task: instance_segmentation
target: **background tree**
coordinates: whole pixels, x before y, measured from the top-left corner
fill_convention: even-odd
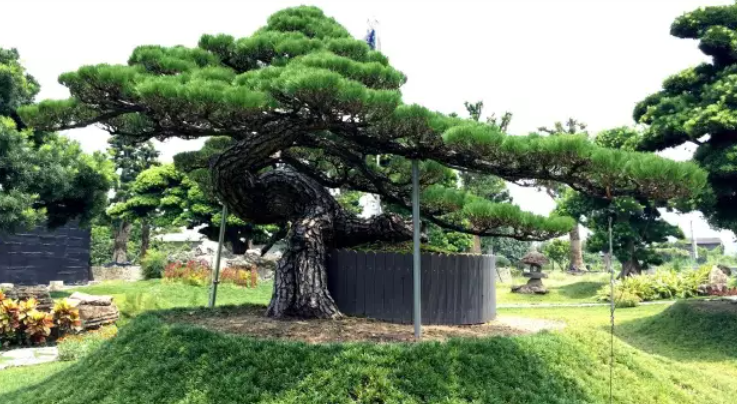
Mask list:
[[[707,171],[710,187],[696,202],[698,207],[713,226],[737,231],[737,100],[733,94],[737,80],[737,4],[702,8],[678,17],[671,26],[670,32],[674,37],[699,40],[699,50],[711,57],[711,61],[682,71],[670,77],[664,81],[662,90],[649,96],[638,104],[634,111],[634,120],[648,126],[639,145],[639,149],[650,151],[662,150],[690,142],[698,146],[693,159]]]
[[[505,181],[497,176],[475,172],[465,171],[460,171],[459,173],[462,188],[487,200],[499,203],[512,203],[512,198],[507,189]],[[493,114],[487,118],[486,123],[502,132],[506,132],[512,118],[512,113],[506,112],[499,119]],[[474,103],[466,102],[464,104],[469,115],[474,121],[480,122],[483,111],[483,101],[478,101]],[[473,234],[471,252],[478,254],[482,253],[482,241],[481,237]]]
[[[586,246],[590,252],[608,252],[608,228],[609,218],[613,219],[613,238],[614,254],[622,264],[620,277],[639,274],[652,265],[659,265],[663,263],[662,256],[657,252],[658,244],[667,241],[669,237],[684,238],[681,229],[663,220],[657,208],[667,206],[665,202],[652,201],[644,198],[616,198],[609,200],[590,196],[574,191],[568,191],[561,200],[558,207],[560,213],[570,215],[575,218],[582,218],[584,224],[592,231],[592,235],[588,238]],[[621,127],[601,132],[595,139],[595,143],[604,147],[626,150],[631,150],[638,144],[639,132],[626,127]]]
[[[137,176],[147,168],[158,165],[157,159],[159,154],[152,142],[135,143],[123,136],[112,136],[109,141],[108,153],[115,166],[118,178],[114,185],[114,195],[111,201],[112,205],[108,213],[113,232],[113,250],[112,263],[128,263],[128,244],[133,226],[137,221],[141,227],[141,235],[140,258],[144,257],[150,245],[150,224],[147,216],[136,216],[137,210],[130,210],[120,214],[124,210],[117,208],[117,204],[125,204],[131,197],[131,187]]]
[[[532,242],[512,238],[494,237],[484,237],[482,240],[482,247],[483,251],[488,251],[492,250],[497,257],[501,256],[518,266],[521,258],[528,252],[532,246]]]
[[[569,260],[568,271],[585,271],[586,267],[583,257],[583,252],[580,231],[580,223],[576,222],[569,233]],[[540,127],[538,130],[552,136],[564,134],[567,135],[575,135],[588,136],[585,124],[570,117],[565,123],[557,122],[551,127]],[[535,181],[534,184],[541,190],[558,203],[568,187],[563,184],[547,181]]]
[[[360,218],[346,211],[328,190],[332,187],[379,194],[383,200],[406,208],[411,206],[410,161],[417,158],[420,162],[421,212],[425,220],[448,229],[483,236],[500,236],[526,240],[546,240],[569,232],[574,223],[571,219],[553,215],[547,218],[522,211],[515,205],[493,202],[441,182],[457,169],[495,175],[510,181],[541,179],[567,183],[576,190],[600,196],[643,195],[658,200],[687,195],[702,187],[706,177],[697,167],[648,155],[600,148],[579,136],[507,136],[494,126],[432,112],[420,106],[403,104],[399,89],[407,79],[379,52],[373,50],[315,7],[298,7],[275,12],[265,26],[246,38],[204,35],[196,48],[145,46],[135,49],[127,66],[107,65],[86,66],[59,78],[71,91],[71,99],[45,102],[20,110],[24,121],[41,129],[71,128],[100,123],[118,133],[144,140],[149,138],[229,136],[234,144],[199,164],[202,171],[208,168],[214,193],[236,216],[252,224],[290,224],[286,237],[287,248],[276,269],[273,296],[266,313],[271,316],[333,317],[341,315],[327,289],[325,262],[328,248],[346,248],[374,241],[401,241],[411,239],[411,224],[395,213],[386,213],[370,218]],[[387,164],[376,165],[376,155],[389,156]]]
[[[564,265],[566,260],[570,258],[570,241],[559,239],[554,239],[543,244],[542,253],[548,257],[553,264],[553,269],[554,269],[556,262],[561,269],[565,266]]]
[[[195,171],[188,173],[177,169],[174,164],[157,165],[141,172],[129,186],[129,193],[126,201],[110,208],[109,214],[121,218],[132,218],[145,221],[158,228],[184,227],[194,229],[212,241],[218,241],[222,211],[222,207],[211,192],[208,176]],[[279,229],[275,226],[263,226],[250,224],[231,214],[226,220],[225,244],[234,254],[243,255],[254,243],[261,244],[267,243],[271,235],[277,233]],[[208,155],[225,142],[231,142],[230,138],[214,138],[208,140],[198,153]],[[186,153],[186,155],[175,156],[175,161],[183,162],[191,159],[194,153]]]
[[[34,132],[25,128],[15,109],[32,102],[39,89],[37,82],[19,63],[19,53],[14,49],[8,50],[0,48],[0,232],[13,232],[42,224],[52,228],[63,225],[70,220],[79,220],[85,225],[103,209],[107,201],[107,193],[113,172],[101,154],[87,155],[82,152],[79,144],[55,133]]]

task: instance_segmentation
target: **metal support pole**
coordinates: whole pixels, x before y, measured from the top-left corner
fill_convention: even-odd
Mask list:
[[[214,268],[208,308],[215,308],[217,293],[217,289],[219,282],[219,277],[221,258],[222,250],[224,242],[224,238],[226,225],[226,221],[228,214],[227,206],[223,205],[222,211],[221,215],[222,215],[219,232],[219,240],[216,255],[216,259]]]
[[[412,160],[412,204],[413,226],[413,312],[414,334],[417,340],[421,339],[422,335],[421,318],[421,276],[420,271],[421,267],[420,250],[420,237],[419,186],[419,164],[417,160]]]
[[[691,238],[692,244],[692,254],[691,254],[693,262],[692,265],[693,269],[697,269],[698,267],[698,251],[697,242],[694,236],[693,224],[693,220],[691,220],[690,223]]]
[[[614,271],[612,263],[613,256],[612,216],[609,220],[608,234],[609,238],[609,250],[608,269],[610,273],[610,364],[610,369],[609,392],[610,404],[613,402],[613,380],[614,358],[614,338],[615,316],[615,303],[614,288],[615,282]]]

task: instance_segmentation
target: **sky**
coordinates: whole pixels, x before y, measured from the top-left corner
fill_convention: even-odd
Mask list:
[[[404,101],[442,112],[464,112],[463,101],[483,100],[486,113],[512,112],[514,116],[508,131],[513,134],[525,134],[571,117],[586,123],[591,133],[616,126],[633,125],[632,112],[635,103],[659,89],[664,78],[706,60],[695,42],[669,36],[669,27],[675,17],[702,6],[732,3],[728,0],[601,0],[371,1],[317,0],[312,2],[283,0],[241,1],[200,0],[196,1],[87,0],[80,1],[2,0],[2,13],[8,16],[0,27],[0,47],[18,47],[24,64],[43,86],[38,99],[68,97],[67,89],[57,83],[58,75],[87,64],[125,63],[134,47],[145,44],[195,46],[201,34],[225,33],[238,37],[247,36],[265,23],[268,16],[279,9],[302,4],[317,5],[358,37],[364,37],[369,19],[377,19],[382,52],[390,58],[391,64],[409,76],[403,90]],[[692,220],[696,238],[720,236],[733,253],[736,249],[733,233],[713,231],[698,213],[679,215],[667,213],[664,218],[689,233]],[[554,206],[553,200],[533,189],[511,186],[514,200],[524,209],[546,215]],[[107,133],[95,127],[66,132],[81,143],[86,151],[105,150]],[[178,152],[199,148],[200,141],[171,140],[157,146],[166,161]],[[676,160],[689,160],[694,149],[686,147],[661,153]]]

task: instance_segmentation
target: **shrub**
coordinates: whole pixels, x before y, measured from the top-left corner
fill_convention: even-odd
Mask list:
[[[629,296],[635,296],[641,301],[647,301],[664,299],[683,298],[687,298],[699,295],[699,286],[707,282],[710,266],[706,265],[696,270],[678,273],[673,270],[660,270],[651,275],[643,275],[625,278],[615,284],[615,302],[618,295]],[[609,286],[604,286],[597,293],[597,299],[601,301],[609,301],[610,297]]]
[[[167,255],[163,252],[155,250],[149,250],[146,255],[141,261],[142,273],[145,279],[154,279],[161,278],[167,264]]]
[[[66,361],[76,360],[88,355],[98,349],[106,341],[117,335],[117,327],[113,325],[101,327],[100,329],[83,334],[77,335],[71,335],[60,339],[58,344],[59,360]]]
[[[37,300],[32,298],[22,301],[8,299],[0,292],[0,346],[30,344],[39,344],[45,342],[48,337],[52,336],[52,327],[57,329],[56,336],[78,330],[79,322],[79,313],[64,300],[54,306],[59,309],[58,315],[54,310],[50,313],[37,311]]]
[[[496,256],[496,266],[501,267],[508,267],[511,265],[511,261],[506,257],[501,255],[497,255],[499,256]]]
[[[223,269],[220,275],[220,282],[225,283],[230,283],[249,288],[255,288],[258,283],[258,274],[254,265],[250,265],[248,268],[240,267],[230,267]]]
[[[638,306],[641,301],[642,301],[640,297],[624,289],[619,295],[615,294],[615,307],[620,308],[629,308]]]
[[[186,284],[197,286],[203,286],[207,284],[207,282],[211,275],[211,270],[208,263],[202,260],[191,260],[186,263],[174,262],[169,264],[164,268],[163,276],[165,280],[182,282]]]
[[[77,332],[81,330],[81,321],[78,310],[70,305],[67,299],[62,299],[54,303],[53,312],[52,310],[54,321],[57,327],[57,331],[60,335],[63,334],[73,332]]]

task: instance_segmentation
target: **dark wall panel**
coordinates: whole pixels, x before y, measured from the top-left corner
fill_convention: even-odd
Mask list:
[[[327,261],[328,281],[329,290],[339,308],[346,314],[360,316],[401,323],[412,323],[413,281],[412,276],[413,262],[411,254],[340,251],[332,251]],[[479,324],[493,320],[496,315],[494,256],[422,254],[421,260],[422,324]]]
[[[73,224],[69,224],[63,227],[51,231],[41,228],[12,235],[0,235],[0,282],[5,282],[24,285],[46,284],[50,281],[60,280],[71,284],[89,281],[90,265],[90,230],[80,228]]]

